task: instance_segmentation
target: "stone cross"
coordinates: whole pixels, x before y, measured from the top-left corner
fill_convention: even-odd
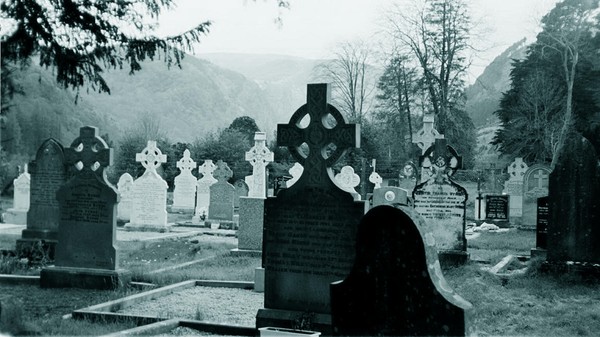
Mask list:
[[[369,179],[369,181],[375,185],[374,188],[375,189],[376,189],[380,188],[383,181],[382,177],[376,172],[374,171],[370,174]]]
[[[213,172],[213,176],[220,182],[225,182],[230,178],[234,175],[233,174],[232,170],[228,167],[227,163],[222,161],[223,160],[218,160],[216,167]]]
[[[161,150],[156,147],[156,141],[147,141],[147,146],[143,149],[141,153],[136,153],[136,161],[141,163],[144,168],[148,171],[154,171],[162,165],[160,164],[167,162],[167,155],[162,154]]]
[[[440,134],[434,127],[434,116],[431,114],[424,114],[423,119],[423,125],[422,129],[417,132],[413,137],[412,142],[416,144],[421,150],[423,155],[428,148],[434,143],[436,139],[444,139],[444,135]]]
[[[515,158],[514,162],[508,166],[507,170],[509,174],[510,175],[509,180],[514,181],[523,181],[525,173],[528,169],[528,165],[524,162],[523,163],[523,158],[519,157],[518,157],[516,158]]]
[[[191,171],[197,167],[197,165],[195,161],[190,157],[190,152],[187,148],[183,153],[183,157],[176,163],[177,168],[179,168],[181,172],[187,171],[187,172],[191,173]]]
[[[110,166],[113,162],[113,153],[104,140],[97,135],[98,129],[95,127],[90,126],[80,127],[80,135],[72,143],[70,148],[65,149],[65,159],[68,165],[75,165],[76,169],[80,172],[86,171],[101,174],[106,167]]]
[[[307,103],[298,109],[291,117],[289,124],[278,124],[277,137],[278,146],[287,146],[291,155],[306,169],[297,184],[313,187],[321,187],[333,184],[330,178],[331,166],[351,147],[360,145],[359,126],[352,124],[347,124],[343,115],[333,106],[327,103],[330,91],[327,84],[308,84],[307,89]],[[330,115],[337,121],[334,127],[325,126],[324,121]],[[308,126],[303,129],[300,123],[307,114],[310,119]],[[308,146],[308,155],[303,154],[299,149],[304,142]],[[328,155],[326,152],[330,143],[336,146]]]
[[[359,185],[360,181],[360,177],[356,174],[352,166],[343,166],[339,174],[335,175],[335,179],[337,182],[339,187],[346,191],[352,193],[356,193],[355,187]]]
[[[550,175],[546,174],[543,170],[539,170],[532,176],[538,180],[538,188],[543,189],[544,187],[544,183],[543,185],[544,180],[548,180],[549,176]]]
[[[458,169],[462,168],[462,159],[452,147],[447,144],[445,139],[436,139],[434,145],[430,146],[420,158],[421,167],[430,173],[430,178],[426,179],[427,180],[433,178],[438,182],[446,179],[454,174]]]
[[[205,160],[203,164],[202,165],[198,167],[198,172],[202,174],[202,178],[210,176],[211,178],[213,172],[216,168],[216,165],[211,161],[213,160]]]
[[[249,151],[245,153],[245,158],[253,167],[252,182],[249,186],[249,197],[259,197],[263,198],[266,197],[266,167],[270,162],[274,161],[274,154],[266,146],[266,133],[262,132],[255,132],[255,145]]]

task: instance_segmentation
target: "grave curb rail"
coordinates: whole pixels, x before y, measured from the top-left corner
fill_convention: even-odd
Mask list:
[[[226,335],[239,336],[256,336],[258,331],[256,328],[250,327],[214,323],[191,320],[174,319],[168,319],[170,320],[160,321],[141,326],[104,335],[101,337],[111,337],[133,335],[152,335],[165,334],[178,327],[185,327],[195,329],[204,332]]]
[[[0,274],[0,284],[17,284],[38,285],[39,287],[40,280],[40,276],[34,275],[28,276],[30,275],[22,275],[4,274]]]

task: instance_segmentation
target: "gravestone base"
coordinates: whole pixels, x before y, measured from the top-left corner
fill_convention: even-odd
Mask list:
[[[264,292],[265,274],[265,269],[261,267],[257,267],[255,270],[254,281],[254,291],[257,292]]]
[[[25,225],[27,224],[27,215],[28,211],[26,210],[19,210],[11,208],[9,208],[6,212],[2,214],[2,218],[4,223],[14,224]]]
[[[195,210],[195,208],[193,207],[184,207],[172,206],[169,208],[169,212],[171,213],[190,214],[194,214]]]
[[[238,229],[238,224],[236,221],[224,220],[213,219],[209,219],[205,221],[206,227],[212,228],[215,227],[218,229],[227,229],[234,230]]]
[[[547,256],[547,251],[546,249],[538,248],[533,248],[532,250],[531,248],[530,254],[531,258],[537,258],[545,260]]]
[[[37,249],[36,245],[41,242],[44,253],[49,260],[50,261],[54,261],[57,242],[57,240],[35,239],[22,239],[24,238],[16,240],[16,248],[17,256],[26,257],[31,255],[32,250]],[[37,255],[37,253],[33,255]]]
[[[301,311],[270,309],[259,309],[256,321],[256,328],[271,327],[308,330],[321,332],[321,335],[332,335],[331,314],[315,313],[310,313]],[[304,326],[303,324],[308,324],[308,326]]]
[[[490,223],[499,227],[500,228],[511,228],[512,226],[512,225],[509,221],[503,220],[489,220],[487,219],[482,222],[489,223]]]
[[[262,251],[260,250],[252,250],[236,248],[230,250],[231,255],[241,257],[245,256],[246,257],[261,257],[262,255]]]
[[[544,261],[541,266],[540,270],[545,273],[558,274],[568,274],[578,276],[584,280],[593,281],[600,281],[600,264],[587,262],[563,261]]]
[[[131,273],[125,269],[115,270],[111,270],[84,268],[60,267],[50,267],[41,269],[40,278],[40,288],[77,288],[88,289],[111,290],[119,288],[127,284],[131,278]]]
[[[128,223],[123,227],[127,231],[131,231],[154,232],[158,232],[162,233],[166,232],[170,232],[170,230],[173,225],[172,223],[156,225],[148,224],[136,224]]]
[[[461,266],[467,263],[469,259],[469,253],[462,251],[455,251],[448,250],[444,251],[440,251],[438,254],[438,258],[440,262],[441,267],[445,268],[450,267]]]

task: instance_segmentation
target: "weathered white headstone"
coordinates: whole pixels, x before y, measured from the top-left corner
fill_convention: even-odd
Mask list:
[[[508,166],[507,170],[509,174],[509,179],[505,183],[505,188],[504,192],[510,196],[509,205],[511,217],[522,217],[523,189],[523,181],[525,173],[529,166],[524,162],[522,158],[518,157]]]
[[[184,152],[183,156],[177,163],[180,173],[174,180],[173,204],[171,208],[171,212],[178,212],[193,213],[196,200],[196,186],[197,180],[190,171],[194,170],[197,166],[196,162],[190,157],[190,152],[187,148]]]
[[[196,203],[195,214],[192,220],[195,225],[199,223],[202,217],[206,217],[208,214],[208,208],[210,200],[210,186],[218,181],[211,175],[216,168],[216,166],[212,160],[205,160],[203,164],[198,167],[198,171],[202,176],[197,180],[196,187]]]
[[[14,190],[13,207],[8,209],[3,215],[4,222],[15,224],[27,224],[27,214],[30,204],[30,185],[31,179],[29,174],[27,171],[27,165],[26,163],[24,171],[16,178],[13,181]]]
[[[253,167],[253,171],[251,183],[245,182],[248,184],[249,190],[248,196],[262,198],[266,198],[266,166],[274,160],[274,154],[266,146],[266,133],[262,132],[256,132],[254,137],[255,145],[249,151],[245,153],[245,158]]]
[[[126,222],[130,221],[131,211],[133,204],[133,183],[134,179],[130,174],[126,172],[120,176],[117,186],[119,195],[119,201],[117,209],[117,220],[120,221]]]
[[[413,195],[415,210],[433,226],[435,239],[439,252],[441,261],[450,264],[456,264],[465,263],[468,257],[466,251],[465,220],[465,209],[467,197],[467,193],[465,189],[451,180],[450,176],[463,165],[461,158],[452,147],[447,145],[445,140],[439,139],[420,157],[421,167],[427,171],[431,172],[430,178],[426,181],[417,185],[413,191]]]
[[[167,216],[166,205],[168,184],[156,171],[161,165],[167,161],[166,156],[156,147],[156,141],[148,141],[147,146],[141,153],[136,154],[136,161],[140,162],[146,170],[143,175],[135,180],[133,184],[133,197],[131,215],[131,219],[129,223],[125,225],[125,229],[129,230],[150,231],[156,231],[163,232],[168,231],[170,226],[167,223]]]
[[[537,199],[543,197],[548,196],[549,190],[549,177],[552,169],[547,165],[543,164],[534,164],[528,168],[523,177],[523,191],[522,206],[523,212],[522,217],[521,228],[526,229],[535,230],[536,226],[537,204]]]

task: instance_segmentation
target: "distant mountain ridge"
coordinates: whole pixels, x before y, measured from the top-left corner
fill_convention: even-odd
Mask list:
[[[467,99],[466,106],[466,110],[477,128],[497,125],[499,122],[494,113],[499,107],[499,103],[503,92],[507,91],[510,87],[510,72],[512,68],[512,63],[514,59],[523,59],[526,55],[526,39],[522,39],[511,46],[494,59],[484,70],[482,74],[476,79],[475,83],[469,86],[465,91]]]

